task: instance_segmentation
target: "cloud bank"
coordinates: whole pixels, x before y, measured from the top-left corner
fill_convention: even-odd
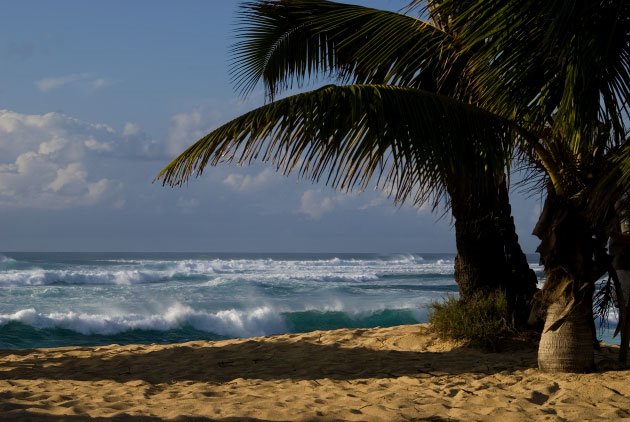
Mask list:
[[[118,133],[108,125],[86,123],[59,113],[49,113],[41,115],[30,115],[0,109],[0,206],[16,208],[48,208],[55,209],[108,203],[114,206],[122,203],[121,193],[123,183],[111,169],[113,158],[119,157],[136,158],[157,155],[155,143],[138,131],[133,134]]]

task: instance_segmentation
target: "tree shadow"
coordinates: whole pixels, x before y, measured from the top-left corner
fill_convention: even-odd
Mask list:
[[[91,422],[159,422],[165,419],[152,416],[141,416],[122,414],[110,417],[92,417],[85,415],[54,415],[38,413],[26,410],[26,405],[25,409],[9,414],[0,414],[0,421],[44,422],[78,422],[82,421]],[[240,417],[212,418],[188,416],[180,416],[166,420],[176,422],[271,422],[271,420],[248,417]],[[444,418],[437,416],[430,416],[430,417],[414,419],[418,421],[437,422],[452,421],[452,418]],[[302,422],[319,422],[323,418],[306,418]],[[279,422],[276,418],[273,422]]]
[[[320,344],[304,341],[262,342],[254,340],[224,345],[189,344],[152,351],[135,351],[131,348],[118,351],[85,349],[87,355],[82,357],[48,353],[43,360],[39,360],[40,352],[4,363],[5,370],[0,371],[0,380],[23,379],[41,379],[86,381],[111,380],[122,383],[137,380],[142,380],[154,384],[188,381],[223,383],[238,379],[278,380],[282,379],[301,380],[331,379],[338,380],[457,374],[474,372],[490,374],[507,370],[516,370],[536,367],[536,350],[530,345],[518,346],[515,351],[504,353],[485,353],[476,349],[460,348],[442,352],[386,350],[376,350],[363,347],[343,347],[337,344]],[[15,352],[3,350],[0,354],[0,359]]]
[[[110,417],[92,417],[85,415],[55,415],[36,413],[25,409],[6,414],[0,415],[0,421],[46,422],[78,422],[82,421],[91,422],[159,422],[165,419],[152,416],[141,416],[122,414]],[[213,418],[186,416],[180,416],[173,418],[169,418],[168,421],[181,422],[271,422],[266,419],[262,419],[247,417],[241,417]]]

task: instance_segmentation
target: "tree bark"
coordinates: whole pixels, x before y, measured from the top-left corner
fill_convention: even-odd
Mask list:
[[[459,287],[460,298],[465,301],[478,293],[487,293],[499,289],[505,291],[509,306],[517,326],[524,326],[529,315],[532,297],[537,290],[537,279],[534,273],[529,267],[526,257],[519,245],[505,181],[501,180],[482,192],[467,192],[461,184],[451,191],[452,212],[455,220],[457,255],[455,259],[455,279]]]
[[[541,370],[548,372],[590,372],[594,367],[593,339],[592,334],[592,302],[587,300],[578,305],[559,327],[553,329],[554,322],[560,318],[568,305],[567,300],[559,300],[548,306],[547,315],[543,332],[540,340],[538,352],[538,365]]]
[[[621,342],[620,345],[619,360],[623,365],[627,364],[627,359],[628,351],[630,344],[630,300],[627,300],[626,304],[622,312],[620,308],[620,314],[624,316],[621,320],[620,333]]]
[[[545,267],[546,280],[542,292],[543,306],[547,306],[545,325],[541,338],[538,356],[540,369],[547,371],[580,372],[590,372],[594,366],[595,330],[592,307],[595,282],[603,273],[594,258],[597,246],[593,231],[580,206],[565,198],[558,197],[550,187],[539,221],[534,230],[534,234],[542,240],[538,248],[541,262]]]

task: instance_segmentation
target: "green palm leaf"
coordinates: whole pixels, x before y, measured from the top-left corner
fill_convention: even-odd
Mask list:
[[[319,0],[260,0],[244,4],[240,18],[239,42],[234,45],[233,76],[237,88],[246,93],[252,90],[258,81],[263,80],[271,99],[280,91],[302,82],[316,74],[331,75],[346,81],[357,83],[372,83],[401,85],[436,90],[437,79],[442,78],[449,72],[437,72],[437,66],[447,67],[454,55],[453,45],[449,36],[434,26],[422,21],[405,15],[358,6]]]
[[[590,199],[589,206],[592,215],[596,216],[598,220],[605,221],[609,215],[613,210],[614,203],[628,193],[628,187],[630,187],[630,142],[626,141],[623,145],[611,151],[606,155],[601,177],[593,189],[593,193]]]
[[[397,202],[410,198],[417,203],[443,198],[446,184],[478,179],[489,180],[488,173],[500,169],[501,174],[509,163],[515,132],[505,120],[476,108],[445,97],[414,89],[380,85],[358,85],[340,86],[330,85],[320,89],[278,100],[243,115],[211,132],[191,146],[166,167],[156,178],[169,186],[180,185],[194,175],[199,176],[207,166],[229,161],[248,163],[256,159],[274,164],[277,170],[285,174],[296,171],[301,177],[315,181],[323,180],[333,187],[348,191],[359,186],[363,190],[373,179],[379,187],[391,187]]]
[[[463,53],[469,56],[470,79],[481,99],[481,105],[490,110],[518,110],[517,117],[527,124],[539,127],[550,127],[566,141],[575,155],[588,154],[599,137],[599,122],[608,122],[612,125],[608,141],[615,145],[625,140],[626,126],[629,117],[630,91],[630,3],[624,0],[585,1],[509,0],[504,1],[484,0],[473,1],[443,0],[439,6],[444,14],[457,13],[453,23]]]

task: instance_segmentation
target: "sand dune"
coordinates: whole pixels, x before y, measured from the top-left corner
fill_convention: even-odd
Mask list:
[[[138,421],[166,419],[235,421],[240,420],[348,420],[352,421],[443,420],[617,420],[630,417],[630,370],[615,370],[615,347],[606,347],[598,354],[599,372],[591,374],[545,374],[536,370],[536,349],[524,344],[515,344],[502,353],[487,353],[438,340],[423,324],[378,329],[340,330],[216,342],[193,342],[171,345],[79,347],[0,352],[0,420],[127,420]]]

